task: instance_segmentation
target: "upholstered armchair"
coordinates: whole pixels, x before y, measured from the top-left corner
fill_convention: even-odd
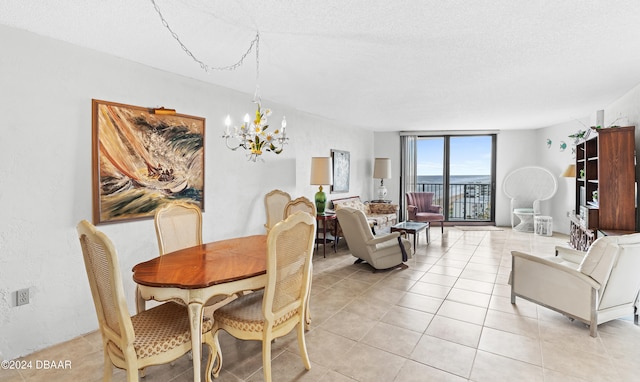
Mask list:
[[[443,232],[444,215],[442,213],[442,207],[438,205],[433,204],[434,192],[408,192],[406,195],[407,208],[409,221],[426,222],[435,222],[439,221],[441,224],[441,232]]]
[[[402,238],[399,241],[400,232],[396,232],[374,236],[372,232],[368,221],[363,211],[346,207],[336,211],[338,221],[340,222],[347,244],[353,255],[362,261],[365,261],[376,269],[387,269],[403,265],[404,260],[401,245],[403,246],[408,259],[411,255],[411,244],[409,240]]]
[[[597,325],[617,318],[634,315],[636,326],[638,322],[638,295],[640,288],[640,233],[620,236],[605,236],[594,241],[587,253],[556,246],[557,257],[542,258],[512,250],[511,295],[511,303],[515,305],[516,297],[520,297],[561,313],[573,319],[579,320],[590,326],[590,336],[597,337]]]

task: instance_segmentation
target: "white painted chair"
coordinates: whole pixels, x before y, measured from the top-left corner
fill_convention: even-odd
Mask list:
[[[514,170],[505,177],[503,184],[503,191],[506,196],[510,198],[511,224],[514,230],[525,232],[534,232],[534,217],[541,214],[541,208],[540,203],[553,197],[557,191],[557,181],[554,175],[548,170],[544,168],[536,166],[528,166]],[[518,225],[516,225],[516,218],[518,219]]]
[[[597,337],[597,325],[615,319],[634,315],[635,324],[638,325],[638,297],[640,286],[640,233],[620,236],[607,236],[599,238],[592,244],[587,252],[578,251],[562,247],[556,247],[557,256],[541,257],[512,250],[512,270],[510,279],[511,289],[511,303],[516,304],[517,296],[561,313],[570,318],[581,321],[590,326],[590,336]]]
[[[291,201],[291,196],[286,192],[276,189],[274,189],[265,195],[264,200],[267,221],[265,227],[268,234],[271,228],[284,219],[284,210],[287,203]]]

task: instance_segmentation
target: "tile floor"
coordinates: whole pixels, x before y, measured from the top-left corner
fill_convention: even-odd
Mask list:
[[[273,381],[396,381],[631,381],[640,376],[640,327],[634,326],[631,316],[600,325],[598,338],[590,338],[587,326],[570,320],[559,314],[520,299],[513,306],[509,300],[510,291],[507,281],[510,270],[510,250],[519,250],[540,255],[552,255],[554,246],[566,242],[567,236],[542,237],[513,231],[509,228],[499,231],[461,231],[451,226],[441,235],[438,228],[431,229],[431,243],[427,246],[423,238],[407,269],[373,274],[366,264],[354,265],[346,245],[342,243],[337,254],[328,251],[326,259],[316,252],[314,256],[314,275],[311,300],[312,328],[306,335],[312,370],[306,371],[299,356],[295,336],[290,335],[274,342],[273,363]],[[24,357],[33,360],[72,360],[72,370],[43,370],[20,373],[0,370],[0,381],[101,381],[103,361],[99,335],[95,332]],[[224,357],[223,370],[218,381],[262,381],[261,344],[239,341],[223,333],[220,338]],[[144,381],[191,381],[194,375],[190,360],[185,356],[170,365],[150,367]],[[114,372],[114,381],[125,381],[124,372]]]

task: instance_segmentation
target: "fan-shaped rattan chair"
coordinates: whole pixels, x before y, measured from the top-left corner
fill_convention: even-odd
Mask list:
[[[214,342],[218,345],[218,331],[224,330],[238,339],[262,341],[263,372],[265,381],[271,382],[271,352],[272,340],[285,335],[296,329],[300,354],[306,369],[310,370],[311,366],[306,347],[304,332],[305,328],[304,323],[311,280],[311,264],[316,223],[315,218],[304,212],[298,212],[276,225],[269,232],[267,243],[267,283],[265,289],[242,296],[230,303],[214,311]],[[222,355],[219,347],[217,367],[214,371],[214,377],[218,377],[222,363]]]
[[[503,191],[508,198],[510,198],[511,224],[513,229],[524,232],[534,232],[534,217],[541,214],[541,209],[540,203],[553,197],[557,190],[557,181],[554,175],[548,170],[544,168],[535,166],[528,166],[514,170],[506,176],[503,182]],[[515,226],[517,216],[519,224]]]
[[[276,224],[284,219],[284,209],[287,203],[291,200],[291,196],[287,193],[278,189],[274,189],[265,195],[264,200],[267,221],[265,227],[268,233],[271,228]]]
[[[104,357],[104,381],[111,381],[113,367],[125,369],[128,381],[138,381],[138,371],[152,365],[168,363],[182,356],[191,350],[191,335],[188,310],[186,306],[173,303],[165,303],[130,317],[127,306],[115,248],[109,238],[84,219],[78,224],[77,228],[87,274],[98,320],[102,341]],[[203,322],[203,341],[210,349],[206,375],[209,382],[213,363],[214,344],[211,330],[213,322],[206,317]]]

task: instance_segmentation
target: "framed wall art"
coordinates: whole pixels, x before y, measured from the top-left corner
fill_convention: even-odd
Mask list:
[[[349,191],[350,169],[350,154],[348,151],[334,150],[332,148],[331,152],[333,167],[333,183],[331,187],[331,193],[345,193]]]
[[[168,109],[154,109],[102,101],[93,99],[92,104],[92,168],[93,216],[94,224],[112,223],[153,217],[156,210],[166,204],[175,201],[194,204],[204,210],[204,152],[205,118],[178,114]]]

